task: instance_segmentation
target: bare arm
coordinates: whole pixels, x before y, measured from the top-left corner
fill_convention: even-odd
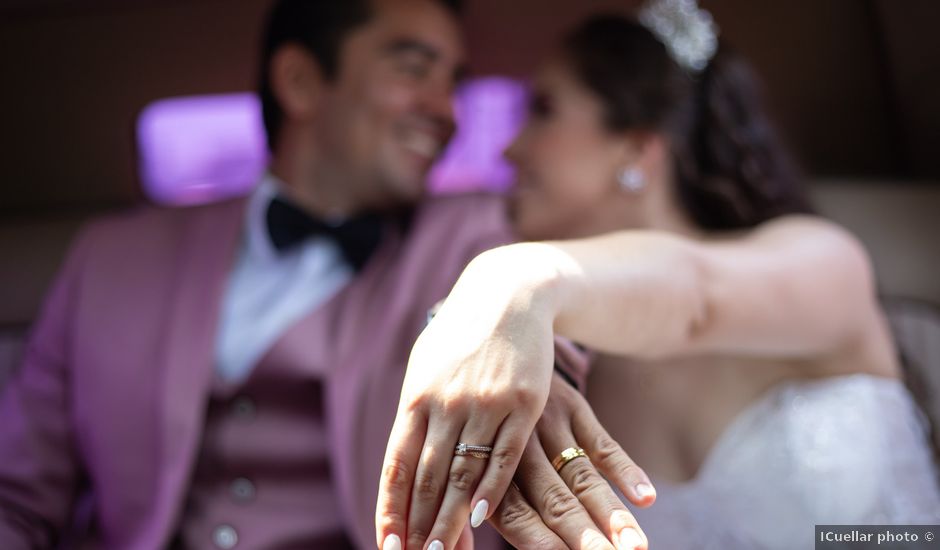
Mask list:
[[[810,217],[792,217],[770,222],[744,236],[704,242],[659,232],[627,231],[584,240],[513,245],[485,253],[453,292],[458,298],[461,286],[515,287],[520,295],[533,294],[537,311],[549,311],[558,333],[601,351],[651,359],[703,353],[719,353],[776,357],[811,358],[841,351],[867,333],[877,310],[872,273],[864,250],[847,232],[830,223]]]

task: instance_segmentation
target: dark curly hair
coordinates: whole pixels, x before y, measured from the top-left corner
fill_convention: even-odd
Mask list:
[[[621,15],[601,15],[589,19],[571,32],[563,43],[563,51],[582,83],[602,99],[608,128],[614,131],[641,129],[665,133],[674,159],[678,199],[694,223],[704,230],[730,230],[752,227],[771,218],[792,213],[810,213],[812,209],[790,156],[782,146],[760,102],[755,79],[745,62],[723,42],[703,73],[692,74],[679,66],[656,37],[639,23]]]

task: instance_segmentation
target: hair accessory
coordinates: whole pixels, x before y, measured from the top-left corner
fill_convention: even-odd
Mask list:
[[[658,38],[666,47],[671,57],[684,69],[696,73],[703,71],[718,49],[718,28],[709,12],[699,7],[695,0],[649,0],[638,14],[638,21]]]

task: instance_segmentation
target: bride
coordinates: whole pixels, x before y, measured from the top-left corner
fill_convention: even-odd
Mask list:
[[[922,417],[904,385],[897,356],[876,299],[872,271],[863,248],[841,228],[814,216],[757,100],[753,83],[743,63],[717,41],[709,16],[688,1],[656,1],[637,22],[617,16],[595,17],[571,32],[535,77],[529,122],[506,154],[518,169],[518,183],[510,206],[521,239],[549,242],[511,245],[482,254],[470,265],[413,351],[388,454],[421,446],[435,434],[400,429],[418,412],[441,433],[488,433],[498,451],[518,410],[493,397],[495,387],[508,396],[533,391],[544,404],[551,365],[526,363],[525,356],[540,357],[556,332],[595,351],[589,400],[606,428],[648,475],[659,492],[654,506],[634,512],[653,549],[741,549],[810,547],[815,524],[940,523],[940,499]],[[467,421],[441,415],[456,394],[489,406]],[[490,467],[482,476],[474,500],[501,501],[490,479],[512,475]]]

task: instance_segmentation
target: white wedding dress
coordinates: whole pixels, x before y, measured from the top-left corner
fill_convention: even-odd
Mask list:
[[[743,550],[813,548],[815,524],[940,524],[940,496],[936,472],[926,438],[925,420],[901,381],[863,375],[789,382],[774,387],[737,416],[713,447],[694,480],[679,485],[653,480],[659,494],[656,503],[646,510],[631,507],[650,541],[650,550]]]

